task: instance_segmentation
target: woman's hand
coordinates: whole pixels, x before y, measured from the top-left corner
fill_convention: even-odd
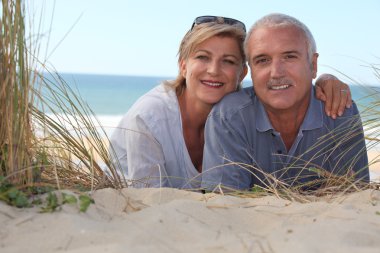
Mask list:
[[[350,108],[352,104],[352,100],[351,93],[350,89],[348,85],[342,82],[334,76],[329,74],[322,74],[317,80],[315,84],[316,88],[316,97],[321,100],[325,102],[325,110],[326,114],[334,119],[338,116],[341,116],[346,108]]]

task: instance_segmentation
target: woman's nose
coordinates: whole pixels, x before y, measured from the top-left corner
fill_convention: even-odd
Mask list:
[[[210,75],[217,75],[219,73],[220,69],[220,65],[218,61],[210,61],[208,66],[207,71]]]

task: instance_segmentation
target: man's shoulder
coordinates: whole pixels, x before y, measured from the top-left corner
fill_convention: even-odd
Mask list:
[[[248,87],[240,90],[236,92],[231,93],[227,95],[219,102],[214,106],[212,110],[211,115],[222,115],[225,117],[236,114],[239,111],[247,107],[248,106],[253,105],[254,101],[255,95],[253,87]]]
[[[322,124],[324,128],[328,129],[330,131],[334,131],[332,130],[340,128],[338,129],[353,127],[360,127],[360,129],[362,124],[361,122],[361,118],[360,113],[357,106],[355,102],[353,100],[352,106],[349,108],[345,108],[342,115],[337,117],[338,118],[334,119],[326,114],[324,108],[324,103],[318,99],[317,103],[321,104],[320,108],[320,112],[322,119],[321,124]]]

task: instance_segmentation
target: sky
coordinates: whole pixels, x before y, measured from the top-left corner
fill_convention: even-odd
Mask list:
[[[27,13],[34,21],[34,31],[39,26],[40,42],[40,58],[60,72],[97,74],[175,77],[178,73],[177,54],[179,44],[185,34],[190,28],[195,17],[203,15],[213,15],[230,17],[243,21],[248,28],[259,18],[269,13],[278,12],[290,15],[300,20],[308,26],[315,38],[319,55],[319,66],[318,73],[332,73],[345,81],[350,82],[345,75],[359,82],[369,84],[380,84],[370,68],[371,64],[380,64],[380,33],[378,32],[380,24],[380,0],[333,0],[306,1],[302,0],[228,0],[195,0],[191,1],[153,0],[27,0]]]

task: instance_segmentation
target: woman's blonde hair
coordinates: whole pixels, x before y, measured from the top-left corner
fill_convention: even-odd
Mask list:
[[[206,40],[215,36],[228,37],[234,38],[237,41],[242,58],[243,67],[246,63],[246,59],[244,49],[245,31],[242,29],[240,27],[228,24],[210,23],[205,23],[194,26],[192,30],[188,31],[182,40],[179,49],[178,54],[178,60],[179,72],[176,78],[177,79],[165,81],[165,84],[169,86],[175,90],[177,95],[181,95],[184,91],[186,87],[186,79],[182,76],[180,68],[180,63],[185,60],[187,60],[197,47]],[[240,85],[236,88],[240,88],[241,83]]]

